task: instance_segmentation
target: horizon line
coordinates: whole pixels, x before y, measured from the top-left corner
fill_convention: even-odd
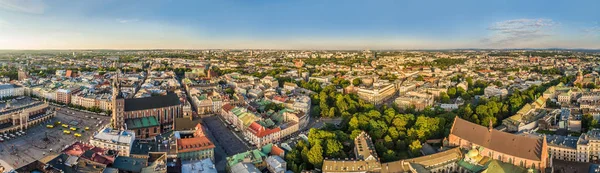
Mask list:
[[[135,48],[131,49],[125,48],[126,49],[112,48],[86,48],[78,49],[80,48],[70,49],[55,49],[51,48],[45,49],[4,49],[0,48],[0,51],[62,51],[73,51],[83,51],[106,50],[124,50],[131,51],[154,50],[300,50],[323,51],[355,51],[359,50],[384,51],[418,51],[429,50],[427,51],[436,50],[596,50],[600,51],[600,48],[562,48],[556,47],[558,48],[453,48],[431,49],[426,48],[418,49],[400,49],[402,48],[394,49],[293,49],[271,48],[139,48],[141,49]]]

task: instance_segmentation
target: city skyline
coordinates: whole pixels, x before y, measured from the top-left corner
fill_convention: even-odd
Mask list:
[[[578,49],[600,49],[600,12],[593,8],[600,5],[598,1],[584,0],[576,2],[556,1],[519,1],[497,2],[462,1],[458,2],[432,1],[427,2],[413,1],[379,1],[375,2],[351,1],[314,1],[292,2],[268,1],[177,1],[177,3],[161,1],[128,2],[118,1],[80,1],[0,0],[0,49],[468,49],[472,48],[483,49],[559,48]]]

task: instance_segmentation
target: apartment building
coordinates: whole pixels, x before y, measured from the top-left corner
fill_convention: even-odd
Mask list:
[[[360,86],[357,90],[357,95],[362,99],[370,103],[377,105],[382,104],[385,100],[389,99],[396,94],[396,89],[394,84],[389,83],[377,82],[379,83],[374,83],[372,87],[370,87]]]
[[[23,87],[11,84],[0,84],[0,98],[12,97],[19,96],[23,96],[24,94],[24,89]]]

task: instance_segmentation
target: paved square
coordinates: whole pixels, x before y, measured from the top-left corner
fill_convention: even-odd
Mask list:
[[[49,122],[32,127],[28,129],[24,130],[27,134],[22,136],[11,139],[0,143],[0,164],[9,170],[12,168],[17,168],[33,161],[41,159],[50,154],[58,154],[62,149],[76,141],[88,142],[91,135],[92,135],[101,127],[109,123],[111,117],[96,115],[96,114],[70,110],[66,108],[62,108],[57,111],[57,115]],[[50,129],[45,126],[48,124],[52,124],[57,121],[69,124],[69,128],[72,127],[71,123],[76,124],[77,129],[76,132],[81,134],[81,137],[75,137],[73,132],[70,134],[64,134],[63,130],[71,130],[55,124],[55,128]],[[89,127],[90,129],[86,131],[84,127]],[[49,140],[43,140],[47,136]],[[103,123],[97,126],[101,122]]]

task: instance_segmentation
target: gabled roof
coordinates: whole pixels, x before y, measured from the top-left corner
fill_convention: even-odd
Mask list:
[[[226,104],[222,106],[222,109],[226,112],[232,111],[231,110],[235,107],[229,104]]]
[[[251,133],[260,138],[261,138],[270,134],[272,134],[280,131],[281,129],[278,127],[271,129],[266,128],[255,122],[253,122],[249,127],[248,129],[250,132]]]
[[[462,119],[458,117],[456,117],[453,125],[450,134],[471,142],[480,146],[499,152],[517,157],[538,161],[541,160],[542,150],[544,143],[542,138],[517,135],[503,132],[493,129],[488,129],[488,127],[481,126]]]
[[[177,143],[178,151],[179,153],[184,152],[190,152],[203,150],[215,148],[214,144],[205,136],[200,136],[202,137],[185,138],[181,139],[177,139]]]
[[[285,153],[285,151],[277,146],[278,145],[273,145],[273,146],[270,153],[272,155],[282,156],[283,157]]]
[[[125,99],[125,106],[124,110],[127,111],[131,111],[144,110],[158,108],[174,106],[181,104],[179,98],[176,93],[170,92],[166,94],[168,95],[160,96],[154,96],[150,97],[140,98]]]

